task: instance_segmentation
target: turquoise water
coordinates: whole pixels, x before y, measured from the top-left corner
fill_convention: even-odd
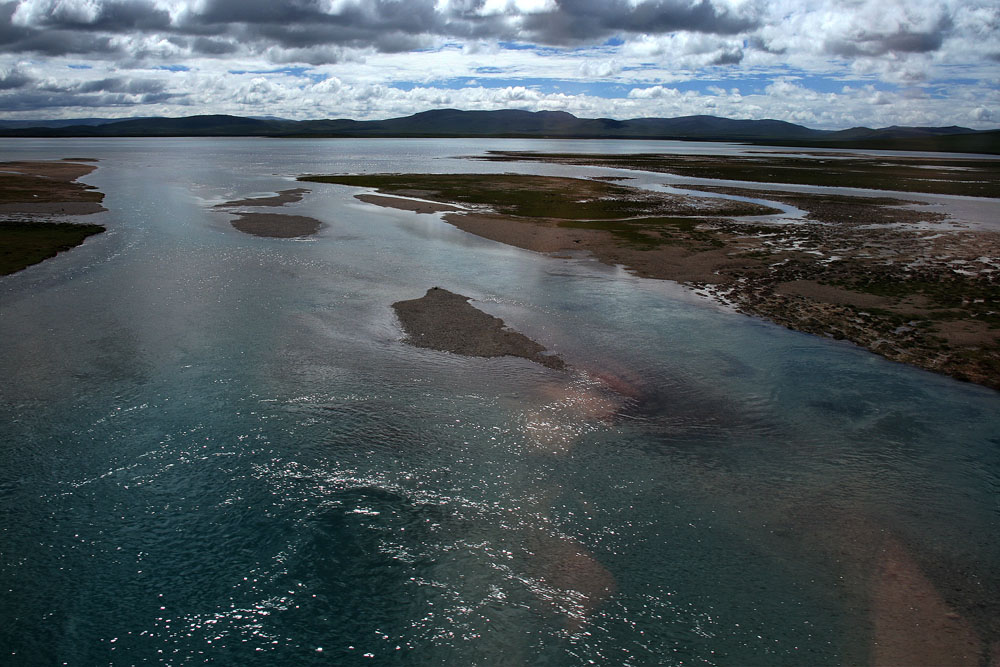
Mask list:
[[[900,544],[942,596],[987,641],[994,640],[999,571],[1000,394],[880,359],[849,345],[792,332],[715,307],[671,283],[643,280],[590,260],[549,258],[467,235],[435,218],[363,205],[349,188],[321,185],[282,212],[316,216],[326,226],[308,241],[244,236],[212,204],[288,188],[297,174],[370,171],[583,171],[548,165],[491,164],[454,158],[494,148],[566,151],[739,150],[733,147],[617,142],[353,140],[125,140],[9,141],[3,159],[97,157],[101,168],[84,179],[106,193],[107,213],[89,217],[109,228],[80,248],[0,281],[0,649],[10,665],[116,664],[779,665],[865,663],[874,640],[875,584],[883,544]],[[559,373],[519,359],[474,359],[406,346],[390,306],[436,285],[460,293],[563,356],[573,369]]]

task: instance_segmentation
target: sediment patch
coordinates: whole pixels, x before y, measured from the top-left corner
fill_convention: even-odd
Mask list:
[[[417,197],[462,207],[444,214],[444,220],[463,230],[496,241],[539,252],[586,251],[604,263],[624,266],[642,277],[679,281],[742,312],[803,332],[849,340],[887,358],[1000,389],[1000,233],[956,228],[940,213],[898,197],[860,197],[709,186],[695,188],[793,204],[807,213],[804,219],[760,221],[742,217],[778,212],[757,204],[652,193],[601,181],[506,174],[378,174],[303,178],[314,181],[378,188],[384,195],[365,195],[370,203],[400,207],[399,198]],[[938,173],[910,165],[924,177]],[[826,169],[851,169],[837,161]],[[570,163],[585,164],[580,156],[571,156]]]
[[[107,210],[101,205],[104,195],[91,186],[80,183],[77,179],[96,170],[96,165],[61,160],[57,161],[21,161],[0,163],[0,172],[3,176],[0,180],[0,215],[41,216],[74,215],[85,215]]]
[[[214,208],[257,207],[279,207],[289,203],[295,203],[301,200],[310,190],[303,188],[294,188],[281,191],[272,196],[247,198],[225,202],[215,205]]]
[[[242,232],[256,236],[275,238],[292,238],[309,236],[315,234],[322,226],[322,222],[312,217],[282,214],[266,213],[241,212],[236,219],[231,222],[232,226]]]
[[[543,346],[521,334],[506,327],[502,319],[494,317],[473,307],[469,302],[469,298],[435,286],[428,290],[424,296],[417,299],[396,302],[392,305],[407,335],[406,342],[417,347],[433,349],[468,356],[489,357],[514,356],[530,360],[552,369],[562,369],[566,365],[560,357],[547,353]]]
[[[91,186],[80,183],[75,179],[95,171],[96,166],[79,162],[97,162],[86,157],[53,161],[24,161],[0,163],[0,268],[0,275],[8,275],[49,258],[80,244],[88,237],[106,231],[102,225],[75,224],[61,221],[64,216],[87,215],[107,210],[101,205],[104,195]]]

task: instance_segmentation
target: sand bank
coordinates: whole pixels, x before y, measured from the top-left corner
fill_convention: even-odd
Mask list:
[[[70,160],[35,162],[24,161],[0,163],[0,271],[0,275],[10,274],[42,261],[81,244],[87,237],[105,231],[104,226],[55,222],[65,216],[87,215],[107,210],[101,205],[104,195],[90,186],[79,183],[76,179],[92,172],[96,167],[91,164],[79,164],[83,161],[97,162],[93,159],[77,158]]]
[[[366,194],[358,194],[355,198],[363,202],[385,207],[425,214],[444,212],[460,211],[462,209],[458,207],[442,203],[422,201],[397,197],[390,197],[382,195]]]
[[[469,298],[434,286],[424,296],[417,299],[395,302],[393,307],[407,335],[407,342],[415,346],[469,356],[489,357],[512,356],[524,358],[554,369],[561,369],[566,365],[558,356],[547,354],[544,347],[521,334],[506,327],[503,321],[479,310],[469,304]]]
[[[84,215],[107,210],[101,205],[104,195],[91,186],[79,183],[77,179],[90,173],[97,168],[92,164],[83,164],[63,160],[50,162],[34,161],[0,162],[0,173],[4,174],[0,181],[0,216],[31,216]]]
[[[265,213],[240,212],[236,219],[231,222],[232,226],[242,232],[256,236],[276,238],[293,238],[313,235],[322,227],[322,223],[317,219],[305,216]]]
[[[301,200],[310,190],[303,188],[294,188],[281,191],[272,196],[240,199],[226,202],[215,205],[215,208],[256,207],[279,207],[289,203],[295,203]]]
[[[586,251],[604,263],[624,266],[640,276],[681,282],[744,313],[761,317],[795,330],[854,342],[886,358],[1000,389],[1000,233],[955,227],[939,212],[900,197],[860,197],[707,186],[698,189],[793,204],[807,215],[791,220],[743,218],[775,209],[725,200],[710,203],[676,194],[664,199],[632,188],[578,179],[498,175],[380,174],[365,176],[308,177],[315,181],[374,187],[389,196],[365,195],[365,202],[402,208],[399,198],[414,197],[462,205],[462,210],[446,212],[443,219],[469,233],[537,252]]]

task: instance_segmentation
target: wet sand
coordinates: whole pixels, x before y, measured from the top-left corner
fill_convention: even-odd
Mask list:
[[[324,224],[317,219],[307,216],[272,213],[265,213],[242,211],[228,211],[237,217],[230,222],[234,228],[244,233],[260,237],[277,238],[297,238],[310,236],[318,232]],[[272,196],[247,198],[225,202],[214,206],[215,209],[229,209],[253,207],[281,207],[287,204],[299,202],[311,190],[304,188],[294,188],[281,191]]]
[[[852,342],[887,358],[1000,390],[1000,232],[958,228],[931,207],[899,197],[861,197],[809,194],[697,185],[696,189],[792,204],[806,213],[804,219],[767,221],[712,215],[710,207],[670,204],[688,215],[587,219],[518,214],[474,205],[444,213],[444,220],[468,233],[529,250],[554,254],[567,250],[584,250],[602,262],[625,267],[643,277],[678,281],[737,310],[799,331]],[[435,210],[416,201],[409,207],[399,201],[416,194],[382,185],[379,190],[395,196],[361,195],[368,203],[423,212]],[[420,198],[446,199],[425,179]],[[502,202],[506,189],[496,185],[485,197]],[[574,179],[561,179],[558,187],[575,188]],[[515,203],[526,195],[520,192],[509,195]],[[563,197],[569,200],[580,193],[571,189]],[[476,187],[485,191],[491,184],[476,182]],[[628,211],[632,204],[624,201],[619,207]],[[561,215],[565,207],[551,207]]]
[[[80,183],[76,180],[96,170],[96,165],[62,160],[58,161],[21,161],[0,163],[0,214],[7,216],[41,216],[86,215],[107,210],[101,205],[104,195],[91,186]]]
[[[91,158],[75,158],[56,161],[24,161],[0,163],[0,275],[8,275],[80,245],[88,237],[105,231],[104,226],[89,224],[74,224],[64,221],[65,216],[87,215],[107,210],[101,205],[104,195],[91,186],[80,183],[75,180],[94,171],[96,166],[80,162],[97,162]]]
[[[561,358],[547,353],[544,347],[521,334],[506,327],[503,321],[477,309],[468,303],[469,298],[435,286],[428,290],[424,296],[417,299],[395,302],[393,307],[407,335],[407,342],[415,346],[469,356],[489,357],[512,356],[523,358],[553,369],[562,369],[565,365]]]
[[[443,212],[450,212],[464,210],[456,206],[434,202],[428,202],[402,198],[398,197],[390,197],[382,195],[364,194],[359,194],[354,197],[363,202],[380,206],[413,212],[423,214],[429,214]]]
[[[241,212],[236,219],[231,222],[232,226],[242,232],[255,236],[275,238],[293,238],[309,236],[315,234],[323,226],[320,221],[312,217],[281,214]]]
[[[277,192],[274,196],[264,197],[248,198],[230,201],[215,205],[215,208],[256,207],[279,207],[289,203],[295,203],[302,200],[303,196],[311,191],[304,188],[294,188]]]

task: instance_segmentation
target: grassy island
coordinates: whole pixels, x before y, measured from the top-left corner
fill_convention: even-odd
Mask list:
[[[804,193],[709,185],[689,186],[690,196],[650,192],[599,179],[556,178],[514,174],[373,174],[357,175],[303,176],[300,180],[375,189],[380,194],[358,194],[365,202],[420,212],[443,212],[445,221],[474,234],[530,250],[554,253],[569,249],[586,251],[607,264],[622,264],[641,276],[682,282],[745,313],[764,318],[799,331],[851,341],[887,358],[1000,389],[1000,232],[950,226],[945,215],[898,196],[873,197]],[[996,173],[976,162],[965,171],[951,163],[940,170],[909,164],[901,190],[928,192],[948,191],[983,197],[978,180],[996,178]],[[504,154],[503,159],[523,159],[648,169],[652,161],[636,156],[583,156]],[[835,161],[823,167],[824,184],[877,186],[871,178],[879,163],[857,172],[858,159]],[[804,212],[798,219],[747,218],[781,213],[763,204],[701,196],[697,190],[789,204]],[[763,181],[771,171],[750,179],[761,162],[754,161],[699,176]],[[785,182],[813,182],[820,170],[781,171]]]

